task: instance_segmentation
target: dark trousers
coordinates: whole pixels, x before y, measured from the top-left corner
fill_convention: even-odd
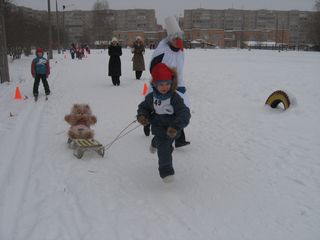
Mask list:
[[[50,93],[50,91],[46,75],[44,74],[36,74],[34,83],[33,88],[33,94],[34,96],[38,96],[39,93],[38,90],[40,82],[40,78],[41,79],[44,87],[45,93],[47,95],[51,94]]]
[[[184,129],[181,129],[180,134],[175,140],[176,144],[178,141],[178,143],[182,143],[186,142],[185,136]],[[146,136],[149,136],[150,132],[150,124],[149,124],[145,126],[144,127],[144,132]]]
[[[120,85],[120,76],[111,76],[112,81],[113,85],[118,86]]]
[[[143,71],[135,71],[136,79],[140,80],[139,79],[141,78],[142,74]]]
[[[151,142],[152,146],[157,148],[158,159],[159,169],[158,167],[159,173],[161,178],[163,178],[170,175],[174,175],[174,171],[172,162],[172,158],[173,146],[172,146],[174,139],[168,138],[170,137],[164,137],[154,136],[154,137]]]

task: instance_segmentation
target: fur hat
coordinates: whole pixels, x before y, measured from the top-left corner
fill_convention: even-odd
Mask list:
[[[181,30],[175,17],[171,16],[165,19],[165,28],[167,32],[168,38],[170,40],[178,37],[179,38],[183,39],[183,31]]]
[[[112,42],[117,42],[118,44],[118,39],[115,37],[113,37],[111,41]]]

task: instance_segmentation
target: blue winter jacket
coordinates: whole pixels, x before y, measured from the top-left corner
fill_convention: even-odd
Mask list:
[[[137,116],[142,115],[148,118],[151,124],[151,130],[153,134],[162,137],[166,137],[166,132],[168,127],[172,127],[179,131],[187,126],[189,123],[191,116],[189,108],[185,105],[183,99],[175,92],[171,92],[170,103],[173,109],[173,113],[167,114],[157,114],[154,108],[154,104],[159,104],[159,101],[155,100],[154,96],[154,92],[150,92],[145,98],[145,100],[138,105]]]
[[[33,59],[31,67],[31,72],[33,76],[33,77],[37,74],[43,74],[48,76],[50,73],[49,61],[46,58],[42,57],[37,57]]]

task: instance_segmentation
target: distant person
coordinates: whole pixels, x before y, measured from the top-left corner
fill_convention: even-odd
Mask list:
[[[36,51],[36,58],[33,59],[31,66],[31,73],[34,79],[33,92],[33,94],[36,101],[39,93],[38,90],[41,78],[44,87],[45,93],[46,95],[50,95],[50,90],[49,85],[47,79],[50,73],[50,69],[49,62],[46,58],[43,57],[44,52],[42,48],[37,48]]]
[[[75,52],[76,52],[74,44],[72,44],[70,48],[70,50],[71,58],[74,59],[75,57]]]
[[[81,60],[82,58],[82,49],[80,45],[78,44],[77,43],[76,51],[76,55],[77,59]]]
[[[91,51],[89,46],[88,43],[85,47],[85,49],[88,55],[89,54],[90,54]]]
[[[174,17],[169,17],[165,19],[165,26],[167,33],[167,37],[160,42],[157,47],[154,51],[151,58],[150,69],[151,73],[154,66],[159,63],[165,63],[168,67],[177,69],[177,90],[178,94],[182,97],[187,107],[191,107],[190,106],[189,100],[186,94],[186,89],[183,77],[184,58],[183,33]],[[190,144],[190,142],[185,140],[185,134],[183,129],[181,129],[181,133],[179,138],[175,140],[175,147],[178,148]],[[150,129],[149,125],[144,127],[144,132],[147,137],[150,133]]]
[[[138,80],[141,78],[142,74],[142,73],[145,69],[145,64],[144,59],[145,47],[142,38],[139,36],[137,36],[135,41],[133,44],[132,49],[132,53],[134,54],[132,59],[133,63],[133,71],[135,71],[136,79]]]
[[[111,76],[112,82],[114,86],[118,86],[120,85],[121,67],[121,62],[120,57],[122,54],[122,50],[117,38],[115,37],[113,37],[110,45],[108,48],[108,53],[110,57],[109,62],[109,71],[108,75]]]
[[[159,173],[164,182],[169,182],[173,180],[174,173],[175,173],[172,162],[173,141],[181,134],[181,130],[187,126],[191,117],[189,108],[185,105],[183,100],[175,90],[177,83],[175,72],[162,63],[158,63],[153,68],[151,72],[152,78],[151,85],[153,89],[138,106],[137,115],[137,121],[144,126],[151,124],[152,133],[154,136],[151,142],[150,148],[150,152],[153,153],[157,152],[158,155]]]

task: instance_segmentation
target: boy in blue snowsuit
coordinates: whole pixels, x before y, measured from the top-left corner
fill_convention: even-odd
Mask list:
[[[164,182],[168,182],[173,180],[174,170],[172,162],[173,142],[180,134],[181,130],[187,126],[191,116],[189,108],[185,105],[183,100],[175,90],[177,85],[174,71],[162,63],[159,63],[153,67],[151,74],[152,76],[151,86],[152,84],[153,91],[146,96],[143,102],[139,104],[137,112],[137,121],[144,126],[151,124],[151,130],[154,137],[152,140],[150,148],[150,152],[155,153],[157,150],[159,167],[159,173]]]
[[[47,95],[51,94],[50,93],[49,85],[47,79],[50,73],[49,61],[45,58],[43,57],[43,53],[44,53],[42,48],[37,48],[36,53],[36,58],[33,59],[31,66],[31,72],[34,79],[35,79],[33,87],[33,94],[36,100],[38,96],[38,91],[40,80],[41,78],[44,88],[46,96]]]

